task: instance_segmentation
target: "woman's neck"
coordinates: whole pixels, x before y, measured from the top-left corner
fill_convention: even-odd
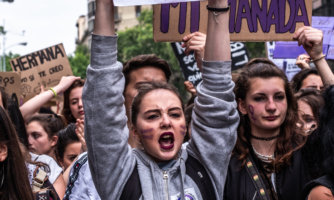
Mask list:
[[[251,138],[251,144],[255,150],[259,153],[263,155],[270,156],[274,154],[276,146],[277,139],[275,139],[268,141],[261,140],[253,138]],[[280,132],[280,128],[270,130],[266,129],[261,129],[257,127],[252,126],[251,129],[251,134],[258,137],[267,138],[275,136],[279,134]]]

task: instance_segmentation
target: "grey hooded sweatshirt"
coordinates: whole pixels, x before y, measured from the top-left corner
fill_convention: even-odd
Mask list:
[[[120,198],[127,181],[136,166],[138,170],[142,193],[141,200],[171,200],[184,199],[185,195],[194,199],[203,200],[201,193],[193,179],[186,175],[185,163],[189,154],[198,160],[205,168],[211,179],[217,199],[222,199],[227,170],[232,151],[236,142],[239,117],[233,92],[234,84],[231,80],[231,62],[203,62],[203,80],[197,87],[198,96],[195,100],[195,104],[192,115],[192,122],[191,126],[192,138],[186,149],[180,149],[180,155],[176,162],[170,169],[163,171],[158,166],[147,154],[138,149],[131,149],[127,142],[129,135],[123,93],[125,81],[122,71],[123,67],[121,63],[117,61],[117,36],[106,36],[92,35],[91,62],[87,69],[87,79],[83,91],[83,100],[85,112],[85,136],[88,149],[88,160],[93,180],[101,199],[115,200]]]

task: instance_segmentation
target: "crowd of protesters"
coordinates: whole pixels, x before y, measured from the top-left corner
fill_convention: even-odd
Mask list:
[[[306,26],[296,31],[294,38],[308,53],[299,56],[296,63],[302,70],[289,81],[283,71],[268,59],[260,58],[251,60],[238,75],[231,76],[230,36],[228,27],[229,17],[226,8],[229,0],[208,0],[208,11],[207,35],[196,32],[185,37],[183,45],[186,55],[194,50],[197,64],[202,73],[202,82],[195,87],[189,82],[185,82],[185,86],[192,96],[188,102],[184,103],[176,88],[169,83],[172,72],[166,61],[154,55],[139,55],[122,64],[117,61],[117,36],[114,25],[114,8],[112,0],[97,0],[95,21],[91,47],[91,62],[87,69],[87,80],[72,76],[63,77],[58,85],[37,95],[19,107],[10,98],[4,88],[0,88],[0,200],[67,199],[80,200],[107,199],[137,200],[142,199],[185,200],[196,199],[211,200],[216,199],[239,200],[274,200],[283,199],[300,200],[334,199],[334,76],[324,57],[322,31]],[[62,112],[58,114],[41,109],[44,105],[62,92],[64,96]],[[315,68],[310,67],[310,62],[314,62]]]

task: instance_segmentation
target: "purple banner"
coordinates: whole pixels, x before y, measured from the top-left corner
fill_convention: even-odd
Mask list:
[[[334,46],[330,46],[328,50],[327,59],[330,59],[334,60]]]
[[[328,45],[334,46],[334,17],[312,17],[312,25],[313,27],[323,31],[324,36],[323,41],[323,50],[324,54],[330,54],[326,52],[330,49]],[[302,46],[298,46],[298,42],[276,42],[275,50],[274,50],[273,54],[273,58],[284,58],[282,59],[296,58],[301,54],[306,54],[306,52],[303,48]],[[327,56],[327,59],[333,59],[329,57],[331,56]]]
[[[298,46],[298,42],[276,42],[276,44],[275,49],[273,54],[273,58],[296,58],[301,54],[307,53],[306,52],[302,46]]]

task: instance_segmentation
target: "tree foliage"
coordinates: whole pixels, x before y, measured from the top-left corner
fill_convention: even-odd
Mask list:
[[[82,78],[86,78],[86,71],[87,67],[90,63],[90,54],[88,46],[84,45],[78,45],[74,53],[74,56],[70,55],[68,57],[73,73],[73,75],[78,76]]]
[[[166,60],[170,66],[172,71],[172,75],[170,83],[177,87],[184,101],[188,101],[188,95],[183,84],[184,81],[179,64],[169,43],[154,42],[153,37],[153,10],[144,10],[138,18],[139,23],[136,27],[129,28],[124,31],[118,31],[118,59],[120,62],[124,62],[138,55],[143,54],[154,54],[161,58]]]
[[[21,56],[18,54],[14,54],[11,52],[9,52],[6,56],[5,54],[6,58],[6,71],[12,71],[11,65],[10,64],[10,60]],[[2,66],[3,66],[2,63],[2,56],[1,59],[1,67],[0,65],[1,70],[3,69]]]

